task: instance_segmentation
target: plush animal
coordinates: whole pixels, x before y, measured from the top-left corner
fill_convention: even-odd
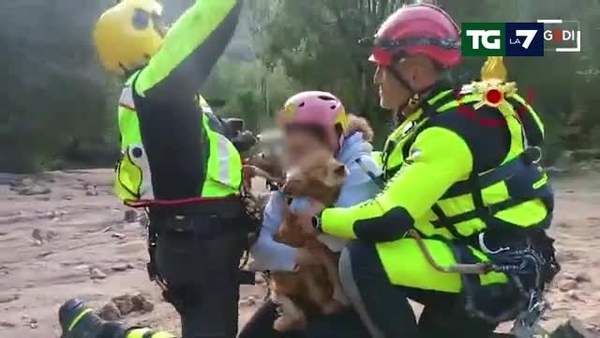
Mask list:
[[[297,266],[295,272],[275,272],[271,274],[272,299],[280,305],[280,315],[274,323],[274,330],[285,331],[305,328],[307,315],[331,314],[340,310],[349,303],[340,285],[337,266],[339,255],[333,252],[315,237],[304,234],[298,222],[297,216],[290,212],[286,205],[284,221],[275,237],[276,241],[298,248]],[[307,197],[316,203],[324,205],[332,205],[337,199],[342,185],[348,173],[344,165],[337,161],[328,152],[316,152],[307,158],[298,166],[289,170],[283,190],[286,195],[292,197]]]

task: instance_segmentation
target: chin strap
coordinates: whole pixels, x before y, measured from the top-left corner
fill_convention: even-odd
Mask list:
[[[423,93],[426,93],[439,84],[439,81],[437,81],[431,85],[424,89],[419,91],[414,89],[410,84],[397,70],[390,66],[386,68],[399,84],[411,94],[408,100],[397,108],[398,110],[398,114],[400,114],[407,109],[414,110],[420,105],[422,99]]]
[[[419,102],[420,96],[417,91],[413,89],[409,82],[395,69],[390,66],[386,68],[388,71],[402,87],[411,93],[411,97],[403,104],[398,107],[398,115],[407,108],[416,106]]]

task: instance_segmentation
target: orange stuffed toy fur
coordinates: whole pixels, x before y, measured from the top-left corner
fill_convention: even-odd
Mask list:
[[[292,272],[278,272],[272,273],[271,286],[273,293],[272,299],[280,305],[281,314],[274,324],[274,328],[279,331],[285,331],[304,328],[306,324],[306,315],[330,314],[340,310],[349,303],[340,285],[337,265],[339,256],[314,237],[303,233],[295,215],[290,212],[286,205],[284,221],[274,239],[298,249],[298,260],[296,270]],[[337,199],[342,185],[348,173],[344,165],[334,159],[329,153],[319,152],[313,154],[297,167],[292,169],[288,174],[284,188],[284,193],[291,197],[307,197],[323,205],[332,205]]]

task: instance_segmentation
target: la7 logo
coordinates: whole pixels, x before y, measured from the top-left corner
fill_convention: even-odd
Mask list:
[[[533,41],[538,31],[536,30],[527,30],[521,29],[515,31],[515,35],[518,37],[523,37],[525,38],[521,45],[524,49],[528,49],[531,44]]]

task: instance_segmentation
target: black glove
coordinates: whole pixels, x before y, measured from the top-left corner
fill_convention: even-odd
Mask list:
[[[238,133],[235,137],[230,139],[231,141],[239,152],[242,153],[246,152],[252,148],[253,146],[257,144],[258,140],[251,131],[246,130]]]
[[[228,119],[223,119],[223,121],[227,126],[232,133],[236,134],[241,133],[244,131],[245,127],[245,122],[243,119],[239,118],[226,118]]]

